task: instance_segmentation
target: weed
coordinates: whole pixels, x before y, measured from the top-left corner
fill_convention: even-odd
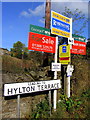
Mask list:
[[[32,118],[48,118],[49,117],[50,107],[49,109],[49,104],[47,98],[44,98],[46,99],[42,101],[36,105],[36,108],[32,114]]]

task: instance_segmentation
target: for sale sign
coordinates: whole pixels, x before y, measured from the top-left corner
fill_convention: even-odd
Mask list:
[[[86,55],[86,38],[81,36],[73,35],[74,40],[74,44],[72,46],[71,53],[74,54]]]
[[[86,55],[86,43],[84,42],[74,40],[74,45],[72,45],[71,53],[76,54]]]
[[[49,36],[48,36],[41,34],[30,32],[29,31],[29,36],[28,49],[31,50],[39,51],[51,53],[55,53],[55,52],[56,38]]]

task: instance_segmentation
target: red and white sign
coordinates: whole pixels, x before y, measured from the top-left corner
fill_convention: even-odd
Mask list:
[[[49,36],[48,36],[41,34],[30,32],[29,33],[29,38],[28,45],[28,49],[31,50],[39,51],[51,53],[55,53],[56,39],[56,38]]]
[[[73,54],[77,54],[86,55],[86,42],[83,42],[74,40],[74,45],[72,45],[71,53]]]

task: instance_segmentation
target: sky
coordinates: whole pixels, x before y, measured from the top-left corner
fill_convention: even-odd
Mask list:
[[[12,45],[18,41],[20,41],[26,45],[27,48],[28,44],[28,34],[30,26],[30,24],[38,26],[45,27],[45,19],[42,18],[45,16],[45,0],[32,0],[32,2],[29,1],[31,0],[15,0],[15,2],[11,0],[0,0],[3,2],[0,2],[0,15],[2,18],[1,20],[0,18],[0,23],[2,23],[0,27],[0,34],[2,31],[1,38],[2,36],[2,41],[0,41],[0,47],[5,48],[9,50],[14,46]],[[56,3],[55,0],[50,0],[52,1],[51,6],[51,10],[62,13],[64,11],[65,7],[66,6],[72,10],[73,11],[77,8],[82,11],[85,15],[87,18],[88,16],[88,1],[90,0],[56,0]],[[84,30],[83,36],[87,38],[88,40],[88,24]],[[78,24],[78,26],[83,22],[81,21],[79,21]],[[74,26],[72,27],[78,27],[76,26],[72,25]]]

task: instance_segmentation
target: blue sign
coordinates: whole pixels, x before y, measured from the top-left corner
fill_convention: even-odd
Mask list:
[[[55,28],[59,29],[60,30],[65,31],[69,33],[70,31],[70,24],[64,22],[60,20],[53,18],[52,19],[52,27]]]
[[[51,11],[51,33],[56,35],[68,38],[70,38],[72,30],[72,19],[58,13],[54,11]]]
[[[65,53],[66,53],[66,46],[63,46],[62,48],[62,52]]]

